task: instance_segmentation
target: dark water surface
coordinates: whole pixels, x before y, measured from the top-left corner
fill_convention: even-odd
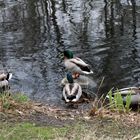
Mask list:
[[[65,73],[63,65],[63,61],[61,58],[61,52],[65,49],[69,49],[73,50],[75,54],[90,64],[94,70],[94,74],[89,77],[95,81],[99,85],[103,77],[105,77],[105,79],[101,89],[101,93],[109,90],[113,87],[121,88],[131,86],[140,86],[140,4],[139,0],[115,0],[111,3],[110,0],[30,0],[0,0],[0,69],[12,71],[14,75],[11,84],[12,90],[24,92],[32,99],[44,101],[48,103],[59,104],[63,104],[61,97],[62,92],[59,84]]]

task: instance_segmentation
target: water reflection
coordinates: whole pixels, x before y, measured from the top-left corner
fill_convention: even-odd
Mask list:
[[[127,86],[139,86],[140,82],[140,48],[140,3],[133,0],[117,0],[113,1],[107,0],[82,0],[84,1],[77,0],[73,1],[67,0],[55,1],[57,0],[40,0],[36,1],[32,0],[16,1],[4,0],[0,2],[0,58],[1,62],[0,69],[8,69],[14,73],[14,78],[12,82],[12,90],[21,91],[27,93],[30,97],[34,99],[56,104],[64,104],[61,100],[61,88],[58,86],[65,73],[62,60],[60,56],[64,49],[72,49],[77,56],[82,58],[92,66],[95,73],[90,76],[98,85],[103,77],[105,77],[105,79],[100,92],[101,94],[109,90],[110,88],[115,87],[121,88]]]

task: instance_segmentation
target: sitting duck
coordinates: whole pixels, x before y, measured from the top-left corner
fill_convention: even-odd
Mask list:
[[[97,85],[94,80],[91,79],[86,76],[82,75],[78,75],[73,73],[72,75],[71,73],[73,80],[74,83],[78,83],[82,88],[82,94],[83,96],[87,96],[89,98],[94,98],[98,95],[96,95]],[[66,78],[68,77],[64,77],[61,81],[60,86],[64,87],[65,85],[69,83],[68,79]]]
[[[65,50],[67,51],[64,51],[64,62],[65,68],[73,73],[78,74],[76,75],[85,74],[92,74],[93,72],[89,67],[89,65],[79,58],[77,57],[74,58],[73,56],[73,52],[69,50]]]
[[[73,78],[71,73],[67,73],[66,78],[67,76],[68,83],[64,85],[66,86],[63,87],[63,96],[66,102],[66,103],[73,102],[77,102],[80,98],[82,94],[82,90],[81,86],[77,83],[74,82]]]
[[[6,91],[4,90],[9,89],[9,81],[12,77],[12,73],[6,73],[8,74],[2,73],[0,75],[0,91]]]
[[[127,95],[131,95],[131,105],[140,105],[140,88],[138,87],[127,87],[129,88],[124,88],[117,90],[116,90],[113,92],[113,96],[119,92],[121,95],[125,104],[126,101],[126,97]]]

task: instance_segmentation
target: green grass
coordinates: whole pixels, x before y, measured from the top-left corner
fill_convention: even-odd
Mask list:
[[[10,107],[10,102],[9,101],[10,97],[9,99],[9,94],[3,93],[1,94],[0,95],[0,101],[2,106],[1,107],[5,109],[9,109]]]
[[[68,125],[63,127],[49,126],[36,126],[35,124],[27,123],[19,123],[15,124],[7,123],[0,123],[0,140],[47,140],[51,139],[62,140],[70,139],[75,140],[80,140],[86,137],[86,134],[91,137],[92,134],[94,134],[94,130],[91,134],[91,130],[88,129],[86,125],[78,123],[77,123],[74,125]],[[89,130],[90,134],[90,136],[88,132]]]
[[[23,104],[21,103],[25,103],[29,101],[29,98],[25,95],[20,93],[14,94],[13,95],[7,92],[4,92],[0,94],[0,103],[2,108],[5,109],[10,109],[10,108],[13,103],[13,102],[17,102]]]
[[[22,103],[30,101],[29,100],[28,96],[25,96],[27,95],[20,93],[16,93],[18,94],[12,95],[13,99],[17,101]]]
[[[59,137],[63,137],[65,135],[68,128],[67,127],[63,128],[62,126],[62,128],[47,127],[45,127],[35,126],[35,124],[25,123],[11,124],[5,123],[1,123],[0,128],[0,140],[44,140],[53,139],[58,135]]]
[[[111,106],[109,106],[111,110],[116,110],[120,112],[130,112],[131,108],[130,109],[131,99],[131,90],[130,92],[126,97],[126,103],[124,106],[123,97],[122,98],[121,94],[118,90],[114,95],[114,100],[112,97],[113,93],[112,95],[112,91],[111,89],[108,93],[109,99],[109,105]]]
[[[0,140],[52,140],[50,139],[57,140],[112,140],[110,139],[119,140],[119,139],[124,140],[130,138],[130,139],[136,137],[140,138],[138,128],[132,129],[120,126],[118,123],[108,120],[100,121],[102,120],[97,119],[95,123],[91,123],[77,122],[76,124],[64,126],[58,126],[60,127],[52,126],[38,126],[32,123],[14,123],[0,122]]]

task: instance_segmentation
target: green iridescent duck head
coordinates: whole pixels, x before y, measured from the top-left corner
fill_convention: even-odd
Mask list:
[[[69,73],[71,72],[67,73],[66,77],[69,83],[73,83],[73,78],[71,73]]]
[[[73,52],[69,50],[65,50],[64,53],[64,58],[65,56],[68,60],[69,59],[73,58]]]

